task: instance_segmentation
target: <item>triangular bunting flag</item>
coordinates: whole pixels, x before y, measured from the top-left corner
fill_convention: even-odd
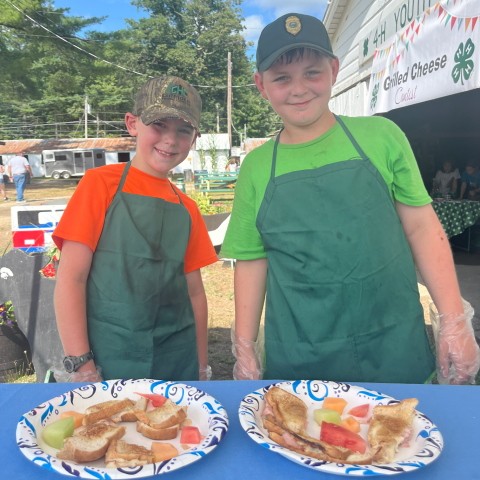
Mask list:
[[[409,43],[408,41],[406,45],[406,49],[408,52],[408,47]]]
[[[413,43],[414,35],[412,35],[411,39],[410,37],[410,42]]]
[[[473,18],[472,25],[472,33],[474,29],[478,19],[478,17],[474,17],[476,18]]]
[[[439,18],[440,16],[444,10],[442,6],[440,4],[439,9]]]
[[[471,21],[471,18],[466,18],[465,21],[466,25],[465,26],[465,33],[468,29],[468,27]]]
[[[403,43],[403,39],[405,34],[404,32],[401,36],[401,39]]]
[[[422,20],[422,25],[425,21],[426,15],[425,13]]]
[[[400,57],[400,55],[398,55],[396,59],[397,64],[398,64]]]
[[[454,6],[456,4],[456,0],[454,0]]]
[[[444,14],[441,20],[442,23],[443,21],[447,15],[449,13],[446,11],[444,11]]]
[[[451,30],[453,30],[454,25],[457,19],[456,17],[452,17],[451,26]]]
[[[435,5],[434,12],[435,12],[440,5],[440,2],[439,2]]]
[[[420,25],[419,25],[416,30],[417,31],[415,31],[417,35],[418,35],[420,27]]]
[[[446,21],[444,26],[446,26],[448,23],[451,17],[451,14],[448,14]]]
[[[410,27],[413,29],[415,23],[415,19],[411,24]]]
[[[408,27],[406,32],[405,33],[406,37],[407,35],[407,38],[409,33],[410,27]]]
[[[430,15],[430,9],[431,11],[430,7],[426,12],[426,14]]]
[[[417,22],[421,21],[420,20],[420,17],[417,17]]]
[[[458,29],[459,31],[461,24],[462,26],[463,21],[463,17],[462,19],[461,17],[458,25]]]

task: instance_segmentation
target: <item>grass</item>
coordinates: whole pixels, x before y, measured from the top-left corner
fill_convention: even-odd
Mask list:
[[[6,373],[5,378],[5,383],[36,383],[36,375],[34,371],[32,362],[28,358],[27,353],[25,350],[24,353],[27,363],[26,365],[24,361],[17,360],[19,361],[15,361],[15,367],[13,372]],[[17,368],[17,363],[18,362],[19,366]]]

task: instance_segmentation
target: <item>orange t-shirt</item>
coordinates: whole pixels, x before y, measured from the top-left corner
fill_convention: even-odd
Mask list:
[[[53,240],[61,251],[64,239],[80,242],[88,245],[94,253],[103,229],[106,212],[116,193],[126,164],[112,164],[92,169],[87,171],[70,200],[53,234]],[[216,262],[218,259],[208,233],[206,226],[195,202],[189,197],[174,187],[191,216],[192,223],[190,236],[185,255],[185,274]],[[123,191],[132,194],[161,198],[172,203],[180,203],[178,196],[174,193],[170,181],[152,176],[131,166],[124,184]]]

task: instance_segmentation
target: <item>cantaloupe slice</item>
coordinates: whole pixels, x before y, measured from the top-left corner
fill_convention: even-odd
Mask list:
[[[351,416],[341,421],[340,426],[344,428],[349,430],[354,433],[359,433],[360,431],[360,423],[355,419]]]
[[[61,416],[61,420],[62,419],[69,417],[73,417],[74,419],[74,429],[78,428],[83,425],[82,423],[83,419],[85,416],[85,414],[80,413],[73,411],[68,411],[66,412],[62,412]]]
[[[342,414],[344,409],[348,402],[341,398],[328,397],[324,399],[322,408],[324,409],[328,409],[337,411],[341,416]]]
[[[168,460],[177,456],[178,456],[178,451],[173,445],[169,443],[153,442],[151,448],[151,450],[154,455],[154,463],[162,462],[163,461]]]

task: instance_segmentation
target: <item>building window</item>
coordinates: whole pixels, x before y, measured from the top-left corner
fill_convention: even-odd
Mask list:
[[[97,159],[101,159],[102,158],[102,154],[101,153],[97,153],[96,156]]]
[[[3,159],[1,155],[0,158],[0,165],[3,165]]]
[[[46,154],[46,159],[53,159],[54,157],[54,155],[52,154]]]
[[[88,157],[92,157],[92,152],[84,152],[84,156],[87,158]]]
[[[130,152],[119,152],[118,155],[118,162],[121,163],[129,162],[130,160]]]
[[[79,152],[75,153],[74,154],[75,158],[81,158],[82,156],[83,155]]]
[[[58,161],[65,161],[67,160],[67,156],[65,155],[55,155],[55,160]]]

